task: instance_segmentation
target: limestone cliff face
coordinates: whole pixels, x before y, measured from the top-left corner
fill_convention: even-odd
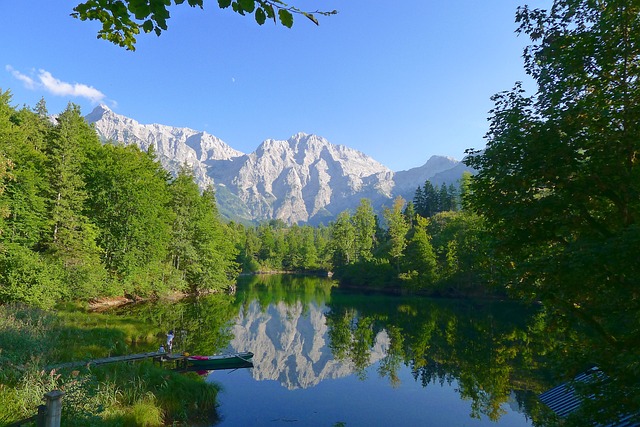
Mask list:
[[[229,169],[217,162],[220,167],[211,170],[211,175],[217,183],[224,184],[233,192],[260,218],[280,218],[287,222],[304,222],[325,217],[333,217],[343,210],[357,205],[362,197],[390,199],[393,186],[393,172],[378,162],[358,151],[342,146],[337,146],[318,136],[300,133],[287,140],[266,140],[252,153],[239,159],[237,169],[230,173]]]
[[[146,152],[152,146],[162,165],[169,171],[175,175],[181,166],[185,164],[191,167],[198,182],[203,187],[213,184],[203,163],[209,160],[227,160],[244,154],[232,148],[218,138],[205,132],[199,132],[191,129],[166,126],[158,124],[141,124],[134,120],[117,114],[104,105],[99,105],[85,119],[93,125],[103,141],[110,141],[127,145],[134,144]]]
[[[354,373],[353,364],[335,360],[329,347],[328,330],[325,317],[326,307],[310,304],[305,308],[301,301],[289,306],[283,302],[270,306],[265,310],[261,310],[258,301],[253,301],[245,312],[240,314],[232,331],[234,336],[230,346],[236,351],[253,351],[253,375],[256,380],[275,380],[288,389],[307,388],[319,384],[322,380],[344,377]],[[370,354],[370,363],[373,364],[384,357],[389,345],[389,336],[383,332],[376,337],[376,343]]]
[[[448,184],[456,181],[464,169],[457,160],[435,155],[422,167],[396,173],[363,153],[345,146],[335,145],[320,136],[299,133],[287,140],[265,140],[253,153],[243,154],[214,136],[204,132],[156,124],[146,125],[115,113],[104,106],[99,106],[86,117],[103,140],[136,145],[146,151],[153,146],[162,165],[174,175],[184,163],[192,168],[198,184],[203,188],[209,185],[215,185],[221,212],[233,219],[256,220],[281,219],[288,223],[317,223],[330,221],[346,209],[355,209],[362,198],[368,198],[376,210],[385,205],[390,206],[394,197],[400,195],[411,201],[416,188],[437,175]]]

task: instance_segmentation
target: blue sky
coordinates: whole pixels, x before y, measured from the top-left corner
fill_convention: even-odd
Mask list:
[[[44,96],[50,113],[60,113],[70,101],[80,105],[85,115],[102,102],[118,113],[144,123],[156,123],[205,130],[245,153],[252,152],[264,139],[287,139],[297,132],[316,133],[332,142],[358,149],[396,171],[423,165],[431,155],[447,155],[461,160],[466,148],[483,148],[491,95],[510,88],[521,79],[533,88],[522,68],[522,50],[529,40],[515,35],[514,13],[520,2],[509,0],[413,0],[390,2],[363,0],[321,1],[299,0],[294,4],[311,9],[339,10],[338,16],[320,17],[320,27],[298,16],[291,30],[268,23],[260,27],[251,18],[217,8],[215,0],[206,1],[204,11],[183,5],[173,8],[168,31],[159,37],[149,33],[139,36],[136,52],[130,52],[95,37],[100,25],[70,18],[74,1],[24,0],[0,1],[0,89],[12,91],[14,106],[33,106]]]

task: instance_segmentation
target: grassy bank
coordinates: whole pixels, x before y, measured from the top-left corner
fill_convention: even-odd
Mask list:
[[[19,305],[0,306],[0,412],[0,425],[8,424],[35,414],[44,393],[56,389],[64,391],[62,424],[66,426],[132,426],[187,425],[215,418],[216,386],[204,382],[197,374],[178,374],[147,362],[123,363],[71,370],[47,371],[44,367],[56,363],[155,350],[164,333],[154,326],[132,318],[87,312],[76,306],[66,306],[50,312]]]

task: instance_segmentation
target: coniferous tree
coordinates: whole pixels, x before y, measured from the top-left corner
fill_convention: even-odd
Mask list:
[[[410,228],[410,224],[407,220],[403,213],[403,210],[405,202],[402,197],[397,197],[394,201],[393,207],[391,209],[387,208],[384,209],[384,217],[388,227],[388,233],[390,245],[389,250],[389,255],[395,262],[397,271],[400,272],[400,262],[404,254],[407,243],[407,234]]]
[[[416,212],[414,203],[410,201],[406,205],[405,210],[404,208],[403,214],[405,217],[411,228],[412,227],[416,225],[416,218],[418,215]]]
[[[428,215],[426,213],[426,207],[425,209],[426,203],[425,197],[422,186],[418,186],[418,188],[416,189],[413,201],[415,213],[427,219]]]
[[[445,184],[442,184],[438,191],[438,208],[437,212],[440,212],[453,210],[452,199]]]
[[[86,164],[88,154],[101,146],[94,130],[84,120],[77,105],[70,104],[65,111],[58,116],[57,122],[48,141],[48,150],[49,162],[48,173],[50,193],[49,200],[49,210],[51,229],[47,241],[49,250],[53,256],[60,260],[69,275],[68,279],[72,295],[85,298],[99,295],[104,285],[105,273],[100,262],[100,250],[96,243],[98,231],[86,215],[86,203],[87,196],[82,168]]]
[[[437,264],[435,251],[431,243],[431,238],[427,232],[428,220],[417,215],[416,221],[407,244],[404,269],[408,271],[408,275],[413,285],[419,288],[423,288],[431,286],[435,284],[437,280]]]

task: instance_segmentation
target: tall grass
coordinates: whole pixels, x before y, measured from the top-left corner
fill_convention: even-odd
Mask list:
[[[35,414],[44,394],[55,389],[64,390],[63,407],[63,426],[130,426],[189,425],[195,420],[212,420],[215,416],[216,387],[205,382],[196,375],[184,375],[164,369],[149,362],[123,363],[74,370],[48,371],[43,367],[55,363],[129,353],[134,348],[145,351],[157,348],[157,342],[162,333],[158,328],[135,319],[85,312],[72,306],[73,311],[48,312],[19,305],[0,306],[0,426]]]

